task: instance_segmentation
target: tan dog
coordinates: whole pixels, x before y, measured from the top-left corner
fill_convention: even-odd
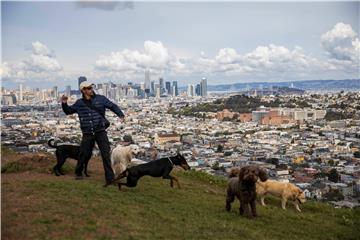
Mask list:
[[[264,182],[257,181],[256,186],[256,191],[261,200],[261,204],[265,207],[265,201],[264,203],[265,195],[269,194],[281,198],[282,209],[286,209],[286,205],[288,199],[294,201],[294,205],[297,210],[297,211],[302,212],[301,211],[298,204],[302,204],[306,201],[304,192],[299,188],[293,184],[289,183],[286,183],[272,180],[268,180]]]
[[[123,146],[119,145],[115,147],[112,151],[111,156],[111,162],[112,168],[116,179],[120,174],[124,173],[133,158],[140,153],[140,149],[138,145],[132,144],[128,146]]]

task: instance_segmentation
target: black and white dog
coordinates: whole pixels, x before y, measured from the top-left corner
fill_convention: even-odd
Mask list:
[[[170,175],[170,173],[175,166],[179,166],[185,170],[191,169],[186,160],[183,156],[178,153],[176,156],[166,157],[143,164],[138,165],[127,169],[123,174],[113,181],[118,183],[119,191],[122,185],[129,187],[135,187],[139,179],[143,176],[148,175],[154,177],[161,177],[164,179],[170,179],[170,186],[173,187],[173,181],[176,181],[178,188],[181,188],[178,178]],[[124,177],[128,178],[127,179],[126,183],[121,183],[117,181]]]
[[[71,158],[76,160],[78,161],[79,160],[80,146],[78,145],[66,144],[56,145],[58,144],[54,142],[54,139],[50,139],[48,142],[48,145],[53,148],[56,148],[55,154],[57,159],[57,163],[53,168],[53,172],[54,172],[56,176],[64,175],[64,174],[61,170],[61,169],[67,158]],[[89,157],[85,162],[84,165],[84,173],[88,178],[87,167],[88,163],[91,157],[91,153]]]

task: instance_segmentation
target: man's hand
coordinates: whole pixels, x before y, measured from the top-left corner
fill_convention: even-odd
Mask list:
[[[62,101],[62,103],[67,103],[68,97],[64,95],[63,95],[61,99]]]

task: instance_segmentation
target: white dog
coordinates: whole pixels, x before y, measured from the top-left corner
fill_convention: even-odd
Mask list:
[[[111,156],[111,162],[113,171],[115,175],[115,179],[117,177],[125,171],[129,165],[132,159],[140,153],[140,149],[138,145],[134,144],[132,144],[128,146],[123,146],[119,145],[115,147],[112,151]]]

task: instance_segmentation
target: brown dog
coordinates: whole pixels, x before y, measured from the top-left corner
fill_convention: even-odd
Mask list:
[[[227,212],[231,210],[231,204],[235,199],[236,196],[240,202],[240,207],[239,211],[240,215],[244,215],[249,218],[255,217],[257,216],[256,207],[256,183],[259,178],[262,182],[267,180],[267,175],[266,171],[258,167],[254,166],[245,166],[239,170],[238,177],[232,177],[229,181],[227,189],[226,208]],[[251,211],[249,210],[251,206]]]

